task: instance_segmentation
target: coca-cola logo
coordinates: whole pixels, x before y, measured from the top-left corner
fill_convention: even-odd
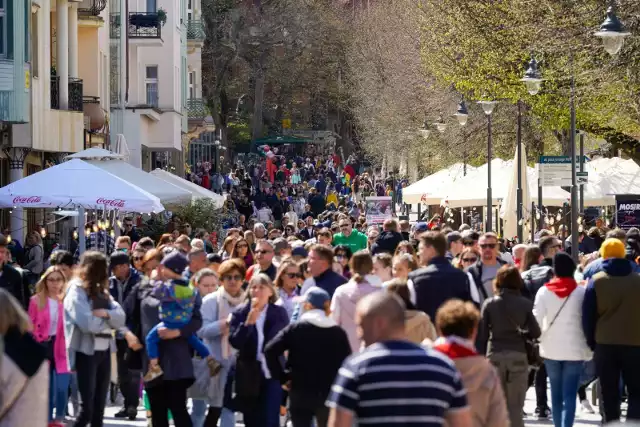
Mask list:
[[[32,204],[41,202],[41,197],[37,196],[33,196],[23,197],[18,196],[13,199],[13,204]]]
[[[125,204],[124,200],[118,199],[112,199],[98,198],[96,202],[99,205],[103,205],[116,208],[124,208]]]

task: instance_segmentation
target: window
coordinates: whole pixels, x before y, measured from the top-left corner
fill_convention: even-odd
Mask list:
[[[189,95],[189,99],[195,99],[196,97],[196,86],[195,82],[196,78],[195,71],[191,71],[190,73],[189,71],[189,79],[188,83],[189,87],[188,86]]]
[[[157,10],[157,1],[155,0],[146,0],[147,10],[147,12],[156,12]]]
[[[193,19],[193,0],[187,0],[187,19],[188,21],[192,21]]]
[[[7,57],[7,46],[8,42],[7,37],[7,28],[8,12],[6,8],[6,0],[0,0],[0,57]]]
[[[146,97],[146,104],[154,107],[158,107],[158,66],[147,66],[146,69],[145,81]]]
[[[31,14],[31,73],[34,78],[39,76],[39,46],[38,23],[38,13],[37,11]]]

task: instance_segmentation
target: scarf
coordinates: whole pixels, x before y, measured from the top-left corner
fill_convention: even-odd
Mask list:
[[[545,285],[548,289],[556,294],[560,298],[565,298],[569,296],[577,286],[577,282],[572,278],[555,277],[549,282]]]
[[[226,291],[224,287],[220,287],[217,293],[218,313],[218,320],[227,320],[235,308],[245,300],[245,295],[242,291],[239,296],[235,297],[232,296]],[[231,356],[233,351],[229,343],[229,333],[228,331],[222,335],[221,340],[222,355],[225,360]]]
[[[478,355],[472,342],[463,338],[455,336],[450,336],[446,337],[439,337],[435,342],[433,348],[439,351],[447,356],[451,359],[463,358]]]

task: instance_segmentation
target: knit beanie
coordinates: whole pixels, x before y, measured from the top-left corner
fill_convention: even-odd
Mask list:
[[[626,254],[625,247],[624,243],[616,238],[607,238],[603,243],[600,248],[600,253],[601,257],[605,259],[616,258],[625,258]]]
[[[573,278],[576,269],[576,265],[570,255],[565,252],[559,252],[554,255],[553,261],[553,268],[555,276],[561,278]]]

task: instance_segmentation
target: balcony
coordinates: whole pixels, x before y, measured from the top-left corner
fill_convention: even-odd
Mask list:
[[[157,83],[153,84],[151,83],[146,85],[146,105],[150,107],[157,108],[158,108],[159,103],[159,99],[158,88]]]
[[[91,16],[95,17],[99,16],[101,12],[105,9],[107,4],[107,0],[82,0],[78,5],[78,12],[79,16]]]
[[[161,34],[162,22],[158,13],[156,12],[129,12],[128,35],[129,39],[161,39]]]
[[[68,100],[68,111],[83,112],[83,80],[81,79],[69,77],[69,81],[68,85],[69,89]],[[51,109],[60,110],[59,89],[59,76],[51,76]]]
[[[113,39],[119,39],[120,37],[120,27],[121,15],[118,11],[117,13],[111,13],[109,17],[109,28],[110,38]]]
[[[190,121],[202,121],[207,115],[206,107],[205,103],[203,99],[196,98],[192,98],[187,100],[187,116]]]
[[[202,21],[198,20],[189,20],[186,25],[187,33],[187,42],[190,47],[202,47],[204,42],[205,36],[204,26]]]

